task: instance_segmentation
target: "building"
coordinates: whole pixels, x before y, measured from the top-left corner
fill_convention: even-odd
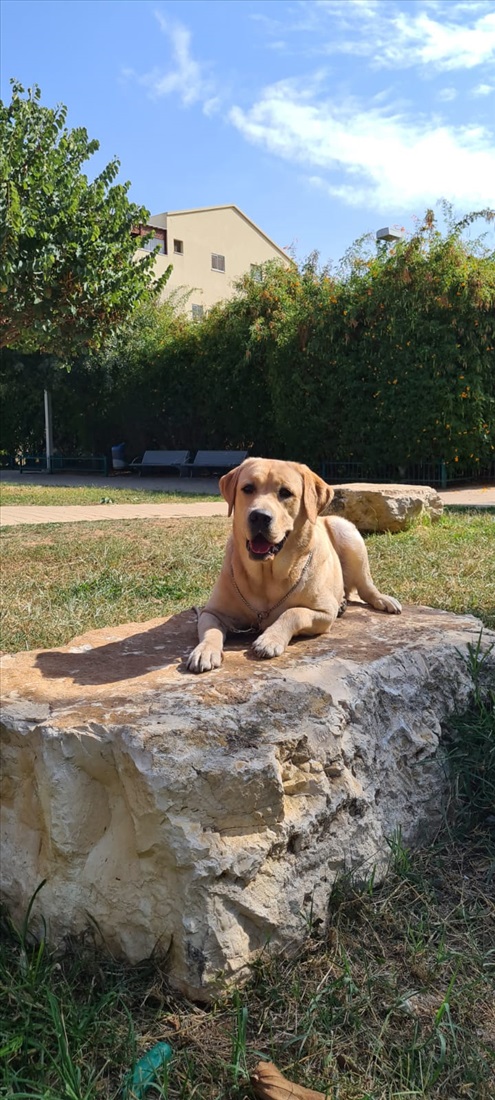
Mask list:
[[[160,276],[171,263],[173,270],[166,287],[166,294],[181,289],[191,290],[185,308],[199,319],[206,310],[219,301],[231,298],[234,293],[234,284],[247,272],[255,270],[267,260],[278,260],[288,265],[292,262],[285,251],[277,245],[234,204],[168,212],[151,216],[148,225],[135,230],[138,236],[152,231],[153,235],[143,246],[150,251],[157,248],[156,269]]]

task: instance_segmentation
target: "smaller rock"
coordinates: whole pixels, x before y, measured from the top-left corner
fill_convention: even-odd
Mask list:
[[[327,514],[340,515],[354,523],[361,532],[396,532],[404,530],[414,521],[427,516],[433,521],[439,519],[443,511],[443,503],[437,491],[430,486],[359,483],[350,483],[342,485],[334,486],[334,497],[326,510]]]

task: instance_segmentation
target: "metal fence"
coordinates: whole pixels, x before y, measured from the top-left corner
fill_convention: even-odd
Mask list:
[[[21,473],[50,472],[48,473],[66,472],[97,473],[105,475],[109,472],[107,459],[104,455],[92,456],[71,456],[53,455],[48,464],[46,455],[20,455],[18,459],[18,467]]]
[[[412,484],[437,486],[444,489],[451,485],[469,481],[495,480],[495,460],[491,463],[481,466],[477,464],[461,467],[441,461],[430,461],[407,465],[388,465],[374,466],[361,462],[351,462],[342,460],[323,460],[320,466],[320,474],[328,483],[338,483],[361,482]],[[108,461],[105,455],[74,457],[70,456],[54,455],[51,460],[51,470],[47,470],[47,460],[45,455],[19,455],[15,456],[3,454],[0,458],[0,469],[19,469],[21,473],[37,472],[65,472],[98,473],[104,475],[108,474]]]
[[[495,479],[495,461],[482,467],[478,465],[458,467],[441,461],[432,461],[408,465],[386,465],[373,467],[364,463],[333,460],[326,460],[321,463],[321,475],[328,482],[342,483],[355,482],[396,483],[438,486],[444,489],[449,485],[481,479]]]

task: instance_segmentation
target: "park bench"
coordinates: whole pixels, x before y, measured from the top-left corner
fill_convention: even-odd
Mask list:
[[[143,472],[158,469],[171,468],[175,470],[180,469],[185,465],[189,456],[189,450],[180,451],[176,450],[162,451],[154,451],[150,450],[145,452],[141,460],[134,459],[130,464],[130,470],[139,469],[140,477]]]
[[[180,469],[181,477],[186,472],[191,476],[196,472],[225,473],[239,465],[247,456],[248,451],[210,451],[202,450],[197,452],[193,462],[184,464]]]

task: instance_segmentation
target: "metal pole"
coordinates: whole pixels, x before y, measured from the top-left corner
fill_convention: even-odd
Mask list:
[[[52,424],[52,410],[51,393],[45,389],[44,394],[45,425],[46,447],[46,458],[47,472],[52,472],[53,443]]]

